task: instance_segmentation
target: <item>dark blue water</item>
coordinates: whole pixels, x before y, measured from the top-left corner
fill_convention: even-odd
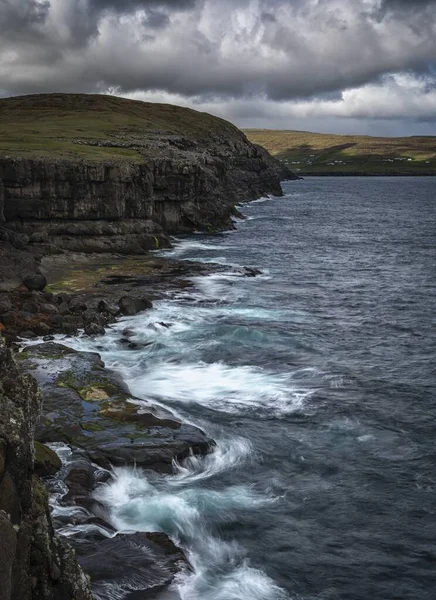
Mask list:
[[[113,522],[120,528],[165,530],[189,551],[196,573],[183,577],[166,597],[194,600],[278,599],[283,598],[331,600],[433,600],[436,596],[436,446],[435,442],[436,382],[435,340],[436,328],[436,178],[314,178],[284,184],[285,196],[242,206],[246,220],[237,224],[237,231],[214,236],[197,235],[180,240],[172,254],[180,258],[222,262],[230,267],[226,273],[195,279],[195,288],[158,303],[152,312],[126,320],[137,330],[137,337],[155,343],[137,352],[123,350],[116,341],[124,320],[106,340],[105,362],[122,373],[135,394],[155,398],[218,439],[218,451],[205,459],[193,459],[178,467],[174,477],[152,478],[124,469],[102,494],[113,505]],[[231,265],[260,267],[262,276],[248,279],[231,272]],[[149,325],[161,321],[173,324],[171,328]]]

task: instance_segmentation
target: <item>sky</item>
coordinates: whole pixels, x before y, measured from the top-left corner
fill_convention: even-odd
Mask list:
[[[173,103],[205,111],[226,118],[240,127],[251,127],[378,135],[436,135],[436,0],[0,0],[0,96],[50,92],[108,93],[143,100]]]

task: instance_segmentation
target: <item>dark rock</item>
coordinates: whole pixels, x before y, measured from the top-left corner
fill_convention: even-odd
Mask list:
[[[41,305],[40,310],[42,313],[47,314],[58,314],[59,312],[59,308],[54,305],[49,303],[45,303]]]
[[[36,335],[33,331],[27,330],[26,331],[20,332],[19,337],[23,338],[24,339],[32,339],[37,337],[37,333]]]
[[[56,338],[52,335],[47,335],[43,337],[43,340],[46,341],[51,341],[55,339]]]
[[[4,325],[8,325],[11,323],[13,316],[12,318],[12,313],[8,312],[1,315],[0,316],[0,322]]]
[[[104,315],[95,311],[91,309],[87,309],[83,314],[82,316],[84,323],[95,323],[101,326],[104,326],[107,322],[107,320]]]
[[[64,319],[63,316],[59,315],[53,315],[52,317],[51,315],[50,321],[53,327],[57,329],[61,328],[64,323]]]
[[[86,303],[79,299],[75,298],[74,298],[70,301],[69,305],[70,311],[75,314],[79,314],[82,313],[87,310],[88,307]]]
[[[31,291],[34,290],[38,291],[42,291],[46,287],[47,283],[46,278],[40,274],[36,274],[31,276],[26,277],[23,282],[27,289]]]
[[[58,310],[59,314],[64,315],[66,315],[70,313],[69,305],[65,302],[63,302],[58,305]]]
[[[72,300],[72,296],[68,294],[64,293],[59,293],[55,298],[55,302],[59,305],[64,303],[68,305],[71,300]]]
[[[65,334],[69,336],[76,336],[78,333],[78,327],[73,323],[64,322],[62,326],[61,331]]]
[[[86,335],[91,336],[104,335],[105,331],[104,327],[96,323],[89,323],[85,324],[84,331]]]
[[[11,243],[14,247],[15,248],[19,250],[25,248],[26,246],[29,242],[29,237],[26,235],[15,235],[10,239]]]
[[[46,323],[42,322],[40,322],[33,327],[33,331],[39,336],[44,336],[48,335],[51,331],[51,328]]]
[[[262,272],[262,271],[258,269],[250,267],[244,267],[244,273],[246,277],[255,277],[263,273]]]
[[[0,298],[0,315],[1,315],[10,311],[11,307],[11,302],[8,296],[2,294]]]
[[[60,459],[56,453],[47,446],[36,441],[34,442],[35,449],[35,471],[38,476],[43,477],[52,476],[61,468],[62,464]]]
[[[42,403],[42,397],[33,378],[21,372],[0,337],[0,598],[10,600],[92,600],[88,579],[77,563],[72,549],[55,536],[51,523],[47,492],[34,472],[34,433]]]
[[[36,303],[32,301],[28,301],[23,303],[21,307],[22,311],[33,314],[36,314],[38,311],[38,307]]]
[[[132,316],[142,311],[152,308],[152,303],[149,299],[143,298],[136,298],[125,295],[119,301],[120,310],[122,314],[128,316]]]
[[[32,373],[41,384],[44,394],[43,414],[38,429],[38,440],[44,442],[62,441],[83,450],[93,462],[105,468],[115,465],[135,465],[163,472],[172,472],[173,459],[181,460],[192,454],[207,454],[215,444],[200,429],[180,422],[171,412],[144,399],[140,401],[130,395],[124,383],[114,374],[106,371],[98,354],[78,352],[58,344],[48,343],[27,347],[25,360],[20,361],[23,368]]]
[[[79,562],[91,577],[93,593],[104,599],[108,585],[116,582],[118,594],[123,597],[129,597],[133,593],[135,598],[152,598],[170,584],[181,569],[189,570],[189,564],[182,550],[174,545],[165,533],[135,533],[131,534],[119,534],[112,538],[82,543],[76,547]]]
[[[118,308],[110,304],[105,300],[101,300],[98,305],[98,310],[99,312],[108,314],[112,316],[116,316],[119,312]]]
[[[32,243],[46,243],[49,241],[49,237],[48,233],[44,232],[35,232],[30,235],[29,240]]]
[[[42,297],[44,301],[49,303],[53,303],[55,300],[54,294],[51,292],[49,292],[45,291],[47,292],[43,292]]]

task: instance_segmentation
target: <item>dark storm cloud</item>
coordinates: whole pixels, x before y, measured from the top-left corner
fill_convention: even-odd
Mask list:
[[[281,102],[305,102],[310,106],[338,106],[345,91],[374,84],[388,91],[387,79],[391,73],[406,73],[410,77],[394,84],[413,88],[412,95],[401,95],[391,82],[389,89],[394,98],[401,98],[407,108],[421,114],[431,113],[431,103],[426,102],[434,89],[436,54],[436,0],[263,0],[19,0],[0,0],[0,76],[2,88],[9,94],[49,91],[115,91],[121,94],[160,93],[203,106],[212,106],[248,99],[254,116],[261,102],[270,101],[275,111]],[[359,117],[366,111],[376,119],[380,113],[386,115],[392,102],[379,93],[377,102],[366,95],[366,107],[356,109],[358,102],[347,95],[351,107]],[[412,98],[413,94],[427,94],[422,111]],[[395,100],[395,115],[402,111]]]
[[[50,2],[46,0],[39,1],[35,0],[3,0],[0,4],[0,31],[30,32],[35,27],[44,23],[48,15],[50,8]]]
[[[98,11],[108,10],[120,14],[131,12],[137,10],[144,10],[150,7],[154,8],[161,7],[174,8],[178,10],[183,10],[195,6],[197,0],[89,0],[89,5],[93,10]]]

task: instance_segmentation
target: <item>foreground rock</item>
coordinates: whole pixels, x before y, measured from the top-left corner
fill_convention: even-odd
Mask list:
[[[175,575],[182,570],[188,570],[189,566],[183,552],[169,540],[168,536],[162,533],[133,533],[129,534],[119,534],[109,539],[82,540],[77,546],[77,553],[79,562],[92,579],[92,587],[96,600],[105,600],[112,597],[110,593],[116,591],[117,596],[128,600],[156,598],[173,580]]]
[[[89,302],[88,298],[74,297],[68,294],[63,293],[56,295],[50,292],[28,288],[24,285],[10,293],[0,292],[0,329],[4,332],[7,339],[11,342],[16,336],[29,339],[61,333],[69,336],[78,334],[79,329],[83,329],[86,335],[92,336],[103,335],[108,324],[114,321],[117,315],[134,315],[153,306],[148,298],[125,295],[115,304],[110,304],[103,299],[95,306],[96,302]],[[31,282],[27,279],[29,286],[33,288],[33,282],[44,276],[34,275]]]
[[[31,372],[40,385],[44,395],[43,416],[36,432],[37,439],[42,442],[53,442],[62,441],[72,446],[83,449],[93,462],[106,468],[112,465],[134,465],[162,472],[171,472],[173,460],[182,460],[190,454],[204,454],[210,451],[214,443],[198,428],[181,422],[170,412],[146,400],[141,400],[131,395],[121,380],[115,375],[107,371],[98,354],[78,352],[54,342],[29,347],[18,355],[23,369]]]
[[[41,407],[41,397],[35,381],[31,376],[21,374],[9,351],[0,337],[0,600],[92,600],[89,581],[77,563],[72,549],[54,534],[49,514],[48,499],[44,486],[34,473],[34,434]]]

